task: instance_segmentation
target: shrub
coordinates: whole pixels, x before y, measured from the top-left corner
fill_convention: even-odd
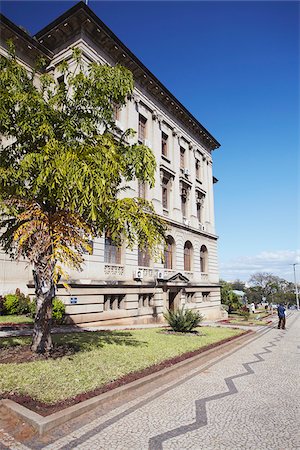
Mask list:
[[[34,299],[30,301],[29,308],[29,316],[33,318],[34,320],[36,313],[36,300],[34,297]]]
[[[19,308],[19,301],[17,295],[13,294],[7,294],[4,298],[4,314],[9,315],[14,315],[18,314]]]
[[[25,294],[20,292],[19,290],[16,290],[16,295],[18,299],[18,313],[16,314],[27,314],[29,311],[30,304],[30,300],[29,296],[25,296]]]
[[[2,314],[10,315],[14,315],[25,314],[29,312],[29,308],[30,300],[29,296],[26,296],[18,289],[17,288],[15,294],[6,294],[3,301]],[[0,309],[1,311],[1,307],[0,305]]]
[[[53,301],[52,317],[56,323],[62,323],[65,315],[65,305],[62,301],[61,299],[55,297]]]
[[[164,317],[170,326],[174,331],[181,332],[190,332],[200,324],[203,319],[203,316],[197,312],[187,309],[182,308],[174,311],[168,310],[165,314],[164,312]]]
[[[238,310],[240,311],[238,311],[241,316],[243,316],[245,320],[249,320],[250,314],[249,308],[248,308],[245,306],[242,307]]]
[[[52,305],[52,318],[55,323],[59,324],[63,323],[64,318],[65,314],[65,306],[63,302],[59,298],[55,297],[53,300]],[[36,299],[33,299],[30,304],[30,316],[35,319],[36,311]]]

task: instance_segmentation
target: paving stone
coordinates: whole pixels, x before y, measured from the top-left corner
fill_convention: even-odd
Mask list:
[[[96,410],[82,417],[81,425],[75,431],[64,434],[68,427],[57,431],[58,438],[48,445],[43,445],[38,439],[26,442],[26,446],[21,448],[56,450],[60,449],[101,450],[182,450],[186,449],[199,450],[279,450],[300,449],[300,438],[299,433],[300,411],[299,373],[300,365],[300,314],[296,312],[288,318],[288,328],[285,332],[274,328],[262,334],[230,355],[219,361],[203,372],[196,369],[187,373],[185,378],[157,388],[103,415]],[[14,448],[15,443],[9,443],[8,448]]]

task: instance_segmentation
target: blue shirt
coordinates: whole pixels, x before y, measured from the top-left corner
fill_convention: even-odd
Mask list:
[[[279,318],[283,318],[285,315],[285,310],[284,306],[280,305],[278,308],[278,314]]]

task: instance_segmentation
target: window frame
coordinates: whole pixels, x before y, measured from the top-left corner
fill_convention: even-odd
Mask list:
[[[139,247],[138,249],[138,265],[139,267],[143,267],[147,268],[150,267],[151,263],[151,259],[148,250],[144,251],[142,251]]]
[[[145,141],[147,137],[147,118],[141,114],[139,114],[138,123],[138,141],[143,144]]]
[[[200,248],[200,272],[203,273],[208,273],[208,252],[207,248],[203,243]]]
[[[164,157],[168,158],[168,140],[169,136],[163,131],[162,130],[161,139],[161,153]]]
[[[184,271],[189,272],[193,271],[193,246],[191,242],[190,241],[186,241],[184,245]]]
[[[180,169],[183,170],[186,166],[186,149],[184,147],[180,146]]]
[[[122,248],[121,246],[117,246],[111,238],[107,236],[105,236],[104,241],[104,263],[106,264],[110,264],[121,265],[122,263]]]
[[[169,235],[167,237],[167,246],[164,251],[164,267],[165,269],[170,270],[174,269],[175,263],[174,265],[175,259],[175,241],[173,237]]]

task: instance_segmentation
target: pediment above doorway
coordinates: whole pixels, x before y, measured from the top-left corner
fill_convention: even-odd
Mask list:
[[[183,283],[181,282],[188,283],[189,281],[189,279],[181,273],[180,272],[172,276],[168,279],[165,281],[170,282],[178,282]]]

